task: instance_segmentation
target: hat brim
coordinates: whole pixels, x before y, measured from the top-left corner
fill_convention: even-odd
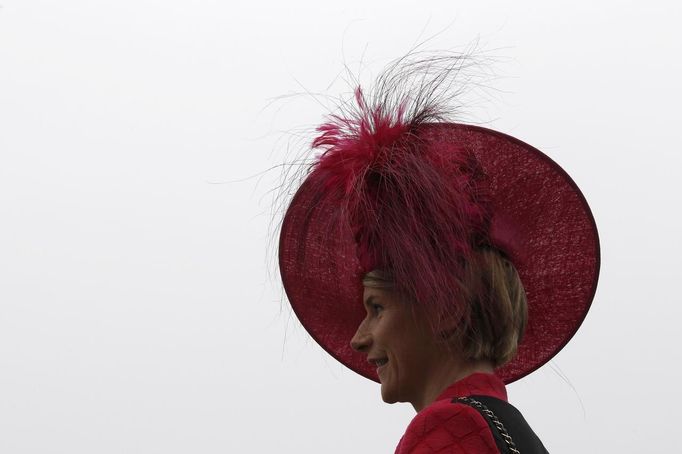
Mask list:
[[[600,250],[597,229],[591,210],[577,185],[561,167],[537,149],[511,136],[482,127],[449,123],[428,124],[426,135],[432,146],[438,146],[438,142],[462,144],[475,155],[489,180],[492,207],[513,233],[515,264],[528,298],[528,322],[524,337],[513,360],[496,370],[496,374],[507,384],[520,379],[548,362],[569,342],[584,320],[595,294],[600,266]],[[329,235],[330,220],[339,215],[337,208],[319,196],[318,183],[308,177],[293,198],[282,223],[279,250],[279,266],[286,294],[297,317],[316,342],[333,357],[354,371],[374,381],[379,381],[374,367],[366,362],[366,356],[351,349],[350,340],[364,317],[362,277],[356,253],[354,238],[349,226],[339,221],[334,235]]]

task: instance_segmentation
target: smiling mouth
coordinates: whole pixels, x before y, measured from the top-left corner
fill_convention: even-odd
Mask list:
[[[387,364],[388,360],[387,358],[380,358],[382,359],[378,359],[370,360],[371,363],[374,364],[377,369]]]

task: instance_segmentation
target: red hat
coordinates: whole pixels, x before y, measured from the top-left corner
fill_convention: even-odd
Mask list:
[[[528,299],[528,323],[516,357],[495,371],[508,384],[539,368],[557,354],[576,332],[588,311],[596,290],[600,261],[599,241],[595,222],[585,198],[568,174],[545,154],[516,138],[486,128],[443,121],[435,104],[411,93],[396,97],[395,90],[378,97],[370,107],[359,88],[356,92],[357,110],[350,114],[334,116],[318,129],[321,133],[312,146],[325,150],[316,160],[288,207],[280,232],[279,265],[285,291],[297,317],[314,339],[332,356],[362,376],[379,381],[374,368],[348,344],[364,316],[362,276],[373,269],[389,270],[398,290],[437,313],[463,313],[455,290],[466,260],[477,247],[494,247],[514,262]]]

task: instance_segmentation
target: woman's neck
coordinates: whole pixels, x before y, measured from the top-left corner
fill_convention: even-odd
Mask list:
[[[486,360],[466,361],[459,362],[454,358],[450,357],[439,364],[439,366],[429,374],[421,395],[412,400],[411,403],[417,412],[434,402],[437,397],[448,387],[453,383],[477,372],[493,374],[494,370],[492,363]]]

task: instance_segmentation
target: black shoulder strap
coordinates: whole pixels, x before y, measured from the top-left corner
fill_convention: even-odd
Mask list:
[[[452,403],[462,403],[470,406],[478,411],[486,419],[501,454],[513,454],[517,452],[523,454],[548,454],[548,452],[521,414],[514,406],[503,400],[488,396],[473,395],[466,398],[453,398]],[[504,430],[513,441],[511,445],[516,450],[510,450],[510,444],[505,441]],[[494,417],[502,424],[503,431],[495,424]],[[493,417],[489,414],[486,410],[490,411]]]

